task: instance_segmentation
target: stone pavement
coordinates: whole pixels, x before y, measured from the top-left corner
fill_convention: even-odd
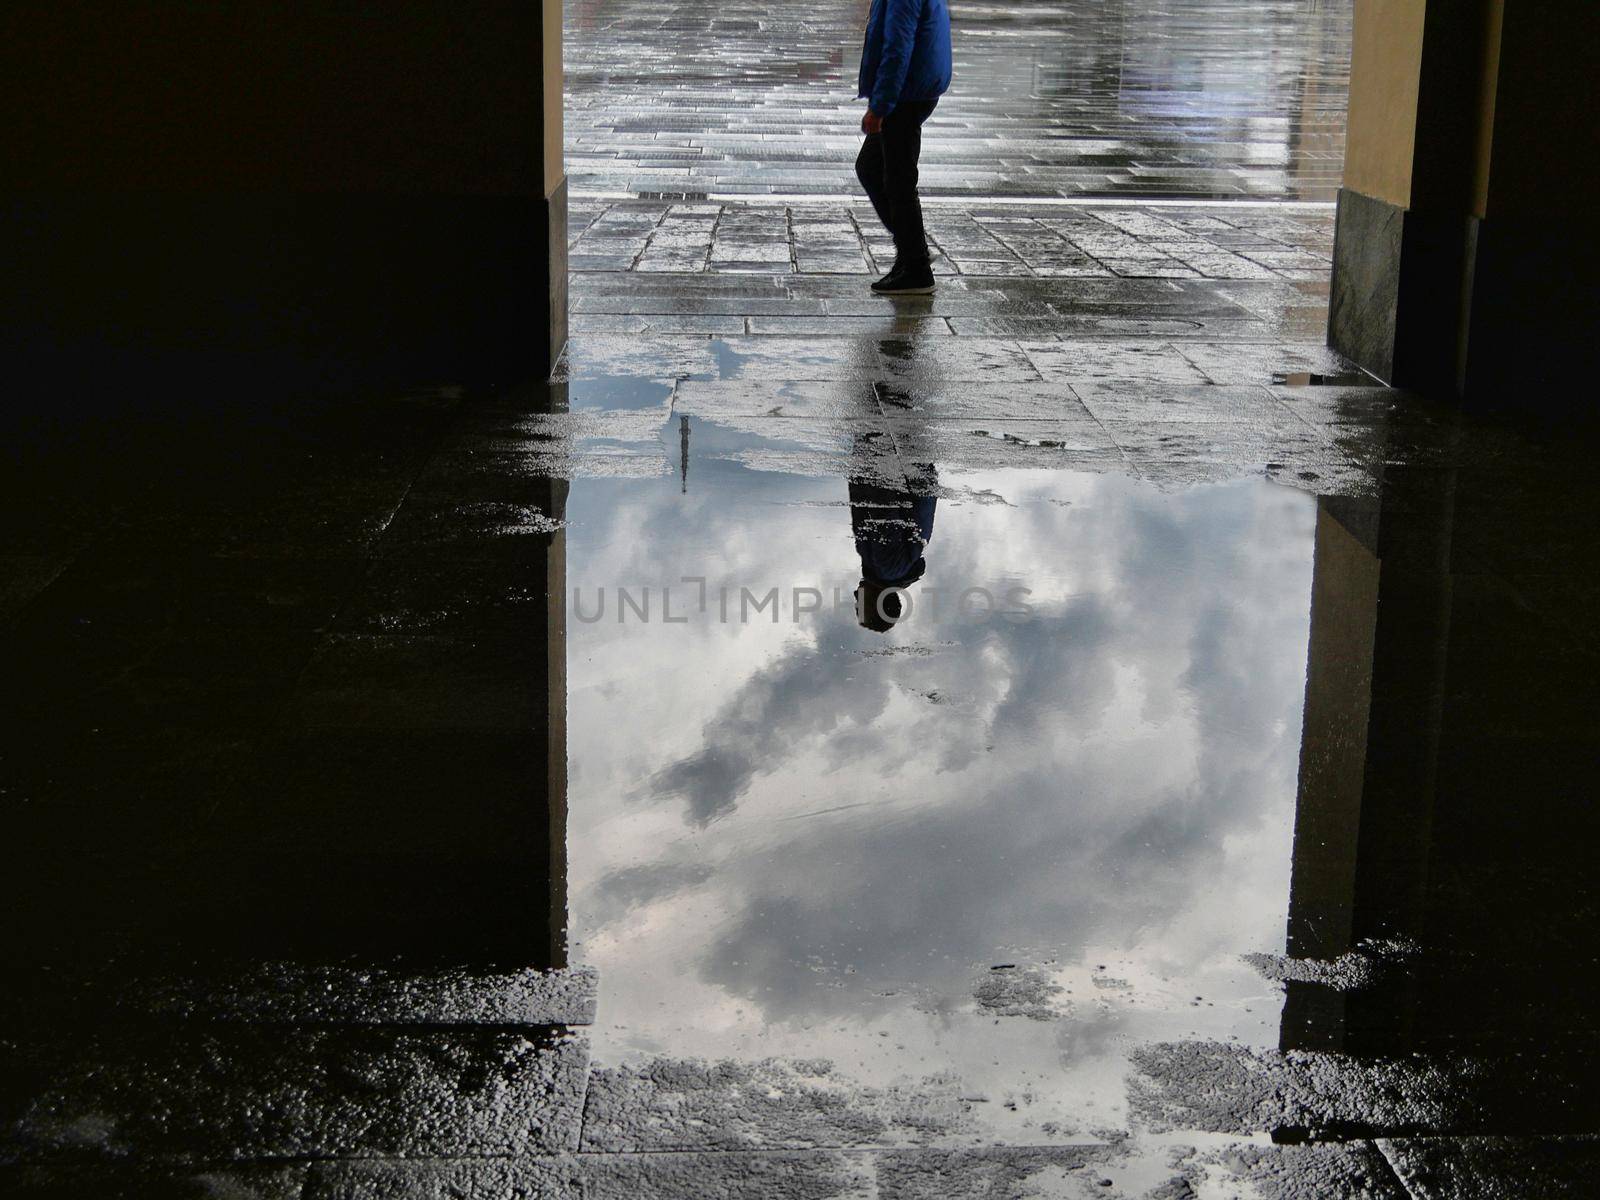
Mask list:
[[[1595,656],[1592,446],[1478,423],[1367,382],[1324,347],[1326,210],[1060,206],[942,210],[939,294],[893,302],[865,290],[878,239],[840,207],[795,207],[593,202],[574,225],[573,338],[552,382],[474,391],[450,385],[327,400],[212,388],[66,397],[8,412],[0,503],[0,657],[9,688],[0,751],[7,897],[0,1186],[7,1195],[125,1197],[802,1197],[889,1200],[1587,1196],[1600,1144],[1593,1078]],[[934,513],[911,611],[885,635],[860,628],[853,605],[865,536],[901,536]],[[936,607],[935,589],[1006,599],[998,612]]]
[[[1012,6],[957,0],[951,4],[956,82],[927,127],[922,174],[926,194],[997,197],[1256,197],[1331,200],[1340,182],[1352,6],[1348,0],[1089,0]],[[763,1],[732,10],[701,0],[569,0],[566,9],[567,165],[573,191],[684,197],[774,194],[843,196],[851,193],[862,106],[855,98],[865,0]]]
[[[926,222],[936,273],[990,277],[1273,280],[1325,283],[1332,263],[1333,212],[1323,205],[1143,208],[1059,204],[1024,207],[948,205],[929,205]],[[867,205],[670,204],[644,201],[606,202],[580,199],[573,204],[570,218],[572,270],[583,273],[814,275],[886,274],[894,254],[892,242]],[[843,292],[860,300],[858,288]]]
[[[892,302],[866,290],[889,247],[854,191],[854,69],[864,2],[755,6],[576,0],[567,7],[573,336],[552,380],[496,387],[432,380],[373,394],[287,395],[256,379],[130,380],[108,393],[33,392],[0,415],[0,872],[7,909],[0,995],[0,1193],[24,1197],[1061,1200],[1588,1197],[1599,1158],[1593,773],[1600,745],[1593,439],[1485,424],[1374,385],[1323,345],[1351,10],[1348,0],[1096,0],[1011,7],[955,3],[958,85],[931,124],[925,172],[939,293]],[[916,561],[890,629],[862,621],[855,598],[892,550]]]

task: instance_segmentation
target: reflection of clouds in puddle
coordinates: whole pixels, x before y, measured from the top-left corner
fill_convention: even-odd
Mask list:
[[[582,626],[570,630],[573,908],[584,956],[602,968],[601,1054],[825,1054],[878,1081],[915,1069],[950,1068],[994,1096],[998,1124],[1116,1120],[1128,1037],[1266,1035],[1276,1017],[1239,952],[1281,947],[1309,595],[1311,501],[1258,483],[1163,497],[1119,478],[998,473],[961,482],[1003,494],[1020,507],[970,505],[942,520],[929,553],[929,573],[978,584],[1009,576],[1035,589],[1033,619],[898,629],[887,642],[856,629],[851,614],[827,612],[798,625]],[[724,571],[770,581],[854,573],[847,519],[826,507],[760,505],[764,491],[726,491],[686,522],[676,495],[644,486],[578,484],[568,551],[572,581],[671,577],[700,550],[720,550]],[[1021,945],[1023,964],[1047,963],[1062,1015],[1049,1021],[998,1015],[973,999],[973,976]],[[787,500],[826,501],[842,480],[788,481]],[[626,714],[592,689],[606,680],[626,682]],[[1095,987],[1087,964],[1099,961],[1128,988]],[[613,489],[583,504],[585,487]]]
[[[707,882],[713,873],[710,865],[702,862],[658,861],[618,869],[605,876],[587,894],[590,910],[587,923],[592,927],[601,928],[618,920],[629,911]]]

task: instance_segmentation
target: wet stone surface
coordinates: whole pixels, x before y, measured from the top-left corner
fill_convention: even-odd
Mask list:
[[[953,0],[954,84],[926,128],[921,177],[928,194],[1047,197],[1064,195],[1225,196],[1332,199],[1342,162],[1352,6],[1348,1],[1112,0],[1017,6]],[[846,194],[856,191],[853,169],[863,105],[854,99],[867,6],[840,0],[798,6],[769,0],[732,12],[702,0],[568,0],[565,9],[567,167],[577,191],[675,195]]]
[[[92,1161],[111,1157],[194,1162],[375,1154],[398,1157],[423,1157],[461,1152],[513,1154],[576,1148],[587,1047],[570,1038],[528,1036],[530,1032],[397,1032],[388,1030],[284,1031],[251,1026],[192,1032],[180,1056],[166,1057],[171,1040],[162,1030],[91,1042],[75,1050],[82,1058],[29,1106],[15,1127],[15,1153],[26,1161]]]
[[[1574,1076],[1585,1068],[1566,1057],[1558,1065],[1530,1052],[1500,1059],[1456,1055],[1414,1055],[1402,1060],[1379,1060],[1301,1052],[1265,1053],[1221,1043],[1185,1042],[1144,1046],[1134,1056],[1139,1073],[1130,1080],[1130,1102],[1148,1127],[1236,1132],[1264,1131],[1295,1138],[1360,1133],[1370,1136],[1499,1130],[1515,1132],[1574,1132],[1591,1128],[1598,1114]]]
[[[299,1200],[305,1193],[310,1167],[304,1163],[290,1166],[222,1166],[187,1169],[151,1167],[68,1167],[0,1166],[0,1184],[9,1196],[25,1197],[29,1200],[72,1200],[91,1196],[108,1200],[215,1200],[220,1196],[233,1200]]]
[[[1003,293],[1005,279],[1099,280],[1116,279],[1196,279],[1325,282],[1331,262],[1333,223],[1331,204],[1228,203],[1160,208],[1074,204],[1016,206],[937,202],[930,196],[925,219],[935,275],[986,277]],[[891,240],[864,199],[853,203],[683,203],[579,197],[569,213],[570,265],[584,276],[630,274],[641,286],[671,287],[675,276],[750,277],[753,284],[765,276],[833,277],[887,272],[895,255]],[[705,306],[677,296],[678,304],[617,308],[579,300],[573,328],[590,332],[701,333],[804,333],[820,312],[802,303]],[[856,294],[823,307],[829,316],[917,313],[918,304]],[[1081,308],[985,311],[991,320],[1035,320],[1075,316]],[[917,321],[925,332],[964,332],[962,325]],[[1134,313],[1125,296],[1116,315],[1150,317],[1150,308]],[[961,310],[935,304],[932,312],[951,317]]]
[[[976,466],[957,444],[936,454],[937,514],[913,613],[885,638],[858,628],[850,600],[862,567],[847,539],[852,483],[808,476],[831,455],[765,456],[749,446],[756,432],[693,419],[687,480],[585,483],[568,506],[569,582],[585,596],[569,642],[601,680],[623,671],[635,695],[634,728],[652,731],[626,759],[607,755],[585,735],[611,688],[573,690],[570,753],[586,767],[572,876],[576,942],[603,977],[602,1062],[663,1046],[709,1058],[780,1053],[827,1067],[825,1076],[783,1080],[685,1064],[669,1079],[601,1071],[591,1086],[588,1137],[608,1112],[681,1112],[693,1125],[640,1133],[667,1140],[725,1136],[747,1119],[757,1144],[789,1144],[785,1111],[815,1114],[827,1095],[850,1117],[833,1141],[1070,1141],[1122,1123],[1122,1039],[1161,1029],[1272,1039],[1271,992],[1234,956],[1185,953],[1184,938],[1268,950],[1282,937],[1283,909],[1261,904],[1248,924],[1203,879],[1225,874],[1250,896],[1283,895],[1294,749],[1297,720],[1313,502],[1305,495],[1253,481],[1171,498],[1112,469],[1089,475],[1031,465],[1059,450],[982,437]],[[1201,627],[1214,655],[1235,662],[1227,700],[1261,736],[1197,780],[1190,772],[1220,700],[1185,680]],[[591,616],[606,578],[629,579],[634,596],[676,584],[686,628]],[[1176,691],[1183,699],[1128,728],[1106,714]],[[1180,547],[1151,579],[1135,568],[1144,536]],[[679,648],[696,657],[702,685],[687,693],[667,686]],[[1169,853],[1163,813],[1198,820],[1181,858]],[[1090,864],[1105,845],[1123,846],[1122,892]],[[953,588],[978,588],[1011,613],[963,612]],[[821,593],[821,612],[795,618],[795,586]],[[704,575],[711,595],[705,615],[679,577]],[[741,610],[776,586],[777,621]],[[630,546],[625,530],[662,529],[650,548]],[[1234,544],[1230,529],[1260,529],[1259,548]],[[729,1110],[720,1121],[698,1116],[706,1104]],[[896,454],[903,480],[918,466]],[[735,561],[725,548],[751,539]]]
[[[1593,444],[1475,423],[1371,385],[1323,346],[1349,54],[1350,0],[1103,0],[1006,6],[955,0],[956,86],[928,125],[923,179],[938,295],[893,303],[866,291],[890,251],[852,176],[861,104],[852,97],[864,5],[573,0],[565,6],[573,338],[553,383],[301,398],[263,393],[250,379],[120,381],[104,395],[25,394],[0,423],[0,870],[8,915],[0,964],[0,1195],[70,1197],[1169,1200],[1586,1196],[1594,1190],[1595,765],[1600,749]],[[891,582],[906,584],[895,619],[869,607]]]
[[[169,1018],[285,1024],[303,1021],[334,1022],[349,1025],[589,1025],[594,1018],[597,977],[593,970],[571,969],[494,974],[461,970],[430,973],[376,966],[360,968],[308,968],[298,963],[266,963],[254,965],[230,977],[169,978],[147,977],[122,990],[117,1000],[121,1007],[140,1014]]]
[[[0,1189],[10,1196],[843,1197],[853,1200],[1196,1200],[1584,1195],[1594,1156],[1595,843],[1597,502],[1590,441],[1476,422],[1372,385],[1321,346],[1327,282],[1286,257],[1257,277],[1203,278],[1196,239],[1254,257],[1327,250],[1317,213],[1165,210],[1083,213],[982,214],[946,238],[939,294],[895,305],[865,292],[872,236],[826,266],[808,262],[804,209],[596,203],[584,239],[639,242],[628,264],[574,274],[575,336],[554,382],[310,400],[159,389],[8,410],[0,488],[0,666],[9,682],[0,732],[0,877],[10,890],[0,1010]],[[992,229],[1011,259],[961,255]],[[1052,273],[1052,257],[1082,254],[1098,273]],[[1170,277],[1179,240],[1195,274]]]
[[[1593,555],[1569,530],[1591,508],[1577,452],[1466,423],[1376,388],[1243,382],[1275,360],[1171,342],[1015,343],[1032,380],[950,380],[936,346],[839,333],[786,358],[701,340],[716,370],[680,374],[684,342],[636,341],[623,361],[549,387],[436,399],[364,558],[303,557],[289,546],[140,559],[94,540],[52,574],[20,554],[10,660],[39,682],[6,749],[15,886],[35,903],[70,877],[85,891],[46,925],[16,928],[9,1010],[30,1036],[9,1046],[7,1187],[18,1195],[497,1196],[1186,1197],[1467,1196],[1525,1178],[1572,1191],[1592,1151],[1588,1077],[1586,836],[1564,800],[1593,757],[1591,640],[1572,612]],[[1355,686],[1372,752],[1409,733],[1419,637],[1447,577],[1453,614],[1439,796],[1473,814],[1444,841],[1425,928],[1384,900],[1341,941],[1325,932],[1350,895],[1337,880],[1345,662],[1369,655]],[[886,634],[861,628],[853,598],[873,545],[900,543],[922,559],[907,611]],[[1559,839],[1503,836],[1504,755],[1537,772]],[[415,538],[400,516],[506,497],[538,510],[539,526],[439,515],[450,536]],[[154,547],[189,496],[147,508],[128,490],[112,496],[120,529]],[[1530,938],[1518,905],[1553,912],[1556,894],[1575,916]],[[248,470],[212,486],[229,512],[252,504]],[[1316,355],[1289,341],[1275,358],[1302,367]]]

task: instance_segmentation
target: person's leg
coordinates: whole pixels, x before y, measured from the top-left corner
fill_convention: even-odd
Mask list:
[[[884,164],[884,200],[888,215],[885,223],[895,240],[898,262],[906,266],[924,267],[930,258],[918,192],[921,127],[936,107],[936,101],[924,102],[906,102],[896,107],[884,121],[881,153]]]
[[[885,170],[882,134],[868,134],[865,138],[856,162],[856,173],[880,221],[889,232],[893,233],[885,189]]]

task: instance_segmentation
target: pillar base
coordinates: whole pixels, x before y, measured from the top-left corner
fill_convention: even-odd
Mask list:
[[[1469,215],[1422,213],[1345,189],[1339,195],[1328,339],[1331,346],[1385,383],[1459,402],[1474,410],[1513,410],[1562,420],[1592,412],[1588,386],[1600,371],[1600,343],[1591,328],[1600,288],[1600,258],[1580,225],[1554,210],[1539,222],[1503,217],[1488,220]]]
[[[1329,345],[1379,379],[1393,383],[1398,303],[1406,209],[1341,187],[1338,198],[1329,319]]]

